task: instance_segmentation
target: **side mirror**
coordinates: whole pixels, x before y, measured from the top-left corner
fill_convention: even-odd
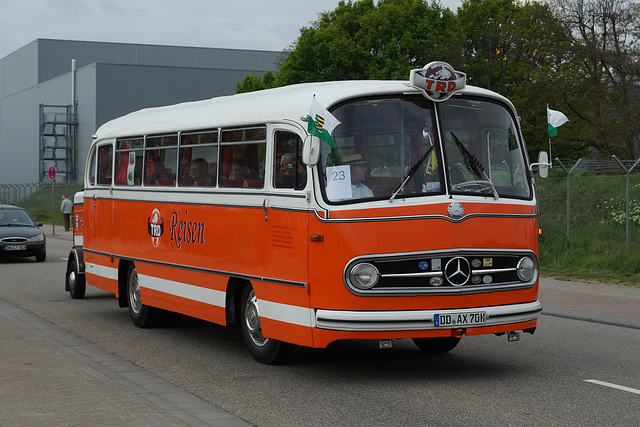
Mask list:
[[[302,153],[302,162],[309,166],[314,166],[318,163],[320,155],[320,142],[319,138],[315,136],[310,135],[305,138],[303,146]]]
[[[540,178],[546,178],[548,175],[548,170],[550,165],[549,160],[548,153],[544,151],[540,151],[538,157],[538,162],[531,165],[532,166],[537,165],[538,167],[538,171]]]

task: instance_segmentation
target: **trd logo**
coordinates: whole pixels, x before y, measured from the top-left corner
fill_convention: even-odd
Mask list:
[[[164,231],[164,223],[160,213],[157,208],[152,211],[151,215],[148,219],[148,232],[151,237],[152,244],[156,247],[158,247],[160,243],[160,239]]]

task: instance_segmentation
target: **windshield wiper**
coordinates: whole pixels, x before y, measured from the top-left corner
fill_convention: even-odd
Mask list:
[[[495,200],[499,199],[498,193],[494,185],[484,171],[477,158],[470,153],[453,132],[449,133],[460,150],[468,160],[471,168],[478,178],[484,178],[490,185],[492,189]]]
[[[392,195],[389,200],[389,202],[392,202],[400,191],[402,190],[405,185],[415,174],[422,164],[431,153],[435,147],[435,143],[431,145],[431,146],[418,162],[412,167],[404,180]]]

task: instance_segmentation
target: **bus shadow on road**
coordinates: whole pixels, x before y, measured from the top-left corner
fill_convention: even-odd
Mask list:
[[[416,347],[410,339],[393,341],[393,349],[379,349],[377,340],[356,340],[335,342],[324,349],[296,348],[288,364],[296,368],[309,368],[325,370],[335,370],[342,373],[349,372],[354,379],[368,377],[374,374],[378,379],[394,381],[400,379],[410,380],[418,378],[427,379],[459,379],[504,377],[506,371],[516,377],[520,373],[528,376],[533,367],[529,360],[523,360],[521,355],[510,350],[495,349],[495,343],[488,345],[486,339],[481,342],[475,342],[474,337],[467,342],[462,341],[458,347],[450,352],[442,354],[426,354]],[[497,337],[485,337],[489,339]]]

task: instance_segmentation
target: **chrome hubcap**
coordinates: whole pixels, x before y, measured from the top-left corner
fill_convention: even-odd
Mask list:
[[[130,306],[134,313],[139,313],[142,307],[140,295],[140,287],[137,274],[137,269],[133,268],[130,274],[129,281],[129,298]]]
[[[68,277],[68,281],[69,285],[71,288],[75,288],[76,282],[76,276],[75,271],[72,270],[69,274]]]
[[[244,313],[245,321],[249,335],[254,344],[258,346],[265,346],[269,340],[262,335],[261,326],[256,296],[254,291],[252,290],[246,303]]]

